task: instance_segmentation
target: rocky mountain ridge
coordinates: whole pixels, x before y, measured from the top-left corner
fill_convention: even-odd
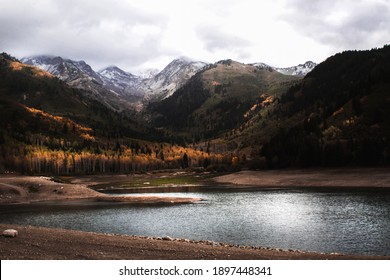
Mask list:
[[[194,75],[208,65],[208,63],[199,61],[193,61],[190,59],[185,57],[181,57],[174,60],[166,66],[163,70],[153,77],[142,81],[140,88],[144,90],[146,96],[153,96],[159,99],[164,99],[170,96],[177,90],[182,86]]]
[[[308,61],[303,64],[300,64],[296,66],[286,67],[287,68],[274,67],[264,63],[254,63],[250,64],[260,69],[264,69],[273,70],[283,74],[286,75],[296,76],[303,77],[305,76],[314,69],[317,65],[318,64],[311,61]]]
[[[34,66],[48,72],[63,81],[71,87],[83,90],[85,95],[98,101],[104,104],[111,109],[118,111],[124,110],[131,105],[128,99],[123,97],[117,92],[111,90],[111,88],[104,86],[108,79],[93,70],[92,67],[83,61],[77,61],[56,56],[41,55],[39,56],[35,56],[23,58],[22,57],[21,62],[28,65]]]
[[[71,86],[92,92],[96,99],[102,99],[113,108],[120,111],[129,108],[142,108],[144,103],[148,102],[151,99],[163,99],[171,95],[196,73],[208,64],[204,62],[199,62],[183,57],[174,60],[169,64],[160,72],[153,70],[147,72],[140,76],[132,74],[123,70],[116,66],[110,66],[99,71],[95,72],[92,67],[83,61],[77,61],[56,56],[40,55],[38,56],[27,57],[20,59],[23,63],[37,67],[50,73],[62,80]]]
[[[39,55],[20,59],[23,63],[35,66],[50,73],[74,87],[92,92],[96,99],[102,99],[114,109],[121,110],[128,108],[142,108],[144,104],[152,100],[162,100],[169,97],[177,90],[181,87],[194,75],[211,64],[200,61],[195,61],[186,57],[181,57],[174,60],[170,63],[161,71],[154,69],[149,70],[139,75],[135,75],[125,71],[116,66],[110,66],[96,72],[84,61],[77,61],[69,59],[65,59],[59,56]],[[276,68],[263,63],[250,64],[260,69],[271,69],[286,75],[304,76],[317,65],[311,61],[297,66],[286,68]]]
[[[102,80],[104,87],[128,100],[136,101],[144,96],[142,90],[136,90],[140,82],[140,77],[124,71],[116,66],[110,66],[103,69],[98,72]]]

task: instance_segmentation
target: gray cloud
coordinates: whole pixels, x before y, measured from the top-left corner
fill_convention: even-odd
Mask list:
[[[68,0],[66,1],[55,1],[53,5],[54,7],[61,16],[61,20],[65,22],[70,26],[78,30],[88,29],[92,27],[99,27],[104,21],[113,22],[127,26],[133,26],[138,24],[153,25],[161,24],[165,19],[160,16],[162,15],[154,15],[150,13],[146,13],[143,11],[125,1],[120,1],[116,0],[112,1],[78,0]]]
[[[39,54],[52,54],[74,59],[84,60],[96,69],[115,64],[128,71],[147,65],[161,64],[155,67],[163,67],[168,60],[181,55],[192,56],[210,61],[225,58],[248,60],[255,60],[259,57],[267,57],[279,64],[285,65],[285,60],[292,57],[296,60],[316,60],[316,57],[326,57],[329,53],[324,54],[325,50],[333,53],[341,50],[377,47],[387,43],[390,36],[390,3],[386,0],[275,0],[263,1],[251,0],[229,0],[225,1],[213,0],[190,0],[186,1],[174,0],[157,1],[117,0],[66,0],[1,0],[0,15],[0,51],[5,51],[17,57]],[[294,45],[293,54],[279,55],[291,46],[287,44]]]
[[[384,45],[390,36],[390,4],[386,2],[362,0],[358,1],[345,0],[337,1],[321,0],[317,1],[305,0],[288,1],[287,11],[280,17],[294,27],[296,31],[334,49],[340,50],[345,49],[361,49]]]
[[[161,46],[160,38],[168,19],[166,17],[143,11],[122,1],[93,1],[89,0],[81,1],[74,0],[60,1],[41,1],[24,1],[22,5],[15,1],[5,2],[0,11],[0,34],[2,51],[7,51],[14,55],[52,54],[77,59],[82,59],[98,68],[111,64],[138,65],[150,59],[154,59],[162,53],[167,54],[174,52],[168,48]],[[154,32],[139,32],[142,28]]]
[[[229,33],[221,30],[217,27],[205,26],[201,26],[196,29],[197,36],[203,43],[206,49],[211,52],[216,52],[226,50],[233,52],[237,55],[238,58],[245,58],[248,56],[248,52],[249,51],[245,50],[253,44],[248,40]]]

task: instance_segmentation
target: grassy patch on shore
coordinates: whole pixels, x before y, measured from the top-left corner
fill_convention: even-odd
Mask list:
[[[138,177],[136,176],[131,177],[127,180],[115,181],[109,183],[99,184],[90,187],[95,190],[114,189],[124,189],[139,188],[158,187],[171,186],[202,185],[210,179],[216,176],[220,176],[220,173],[185,173],[181,174],[158,175],[156,174],[151,175]]]
[[[168,185],[183,185],[200,183],[198,182],[202,180],[201,179],[200,177],[190,176],[178,176],[176,177],[167,177],[155,178],[151,180],[148,181],[150,182],[144,182],[144,184],[151,183],[149,184],[155,186]]]

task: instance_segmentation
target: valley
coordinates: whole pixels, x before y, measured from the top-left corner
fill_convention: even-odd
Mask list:
[[[18,60],[7,54],[1,54],[1,78],[0,82],[1,114],[0,126],[1,136],[0,172],[19,172],[31,174],[80,175],[84,174],[117,173],[126,174],[165,169],[190,168],[202,168],[209,171],[232,171],[242,169],[268,169],[292,167],[383,166],[389,164],[390,134],[388,119],[389,67],[390,52],[388,45],[382,48],[365,51],[348,51],[334,55],[318,65],[310,62],[289,68],[279,69],[260,63],[246,64],[228,59],[212,63],[195,61],[182,57],[174,60],[160,72],[149,76],[137,76],[112,66],[96,72],[84,61],[75,61],[54,56],[37,56]]]

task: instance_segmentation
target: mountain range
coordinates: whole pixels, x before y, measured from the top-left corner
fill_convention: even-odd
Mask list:
[[[199,62],[184,58],[175,59],[160,72],[137,77],[112,65],[96,73],[86,62],[47,56],[25,58],[20,61],[5,53],[0,55],[0,145],[0,170],[12,170],[36,173],[61,173],[129,172],[182,167],[200,167],[223,170],[239,166],[251,168],[273,168],[352,165],[381,165],[390,163],[390,96],[390,46],[364,51],[346,51],[330,57],[318,65],[310,62],[287,69],[274,68],[263,63],[246,64],[228,59],[212,63]]]
[[[41,55],[22,58],[21,62],[30,65],[35,66],[52,74],[72,86],[92,92],[94,97],[98,100],[102,100],[113,108],[120,111],[130,108],[142,109],[144,104],[152,100],[161,100],[170,96],[190,79],[195,74],[211,64],[200,61],[194,61],[185,57],[181,57],[174,60],[170,63],[161,71],[152,70],[142,75],[135,75],[125,71],[115,66],[110,66],[99,71],[95,72],[90,65],[83,61],[77,61],[56,56]],[[277,68],[269,66],[263,63],[256,63],[252,65],[258,68],[271,69],[286,75],[303,76],[310,72],[316,65],[312,62],[305,62],[307,63],[287,68]],[[102,93],[100,97],[98,93]]]
[[[188,141],[196,142],[203,138],[210,138],[235,128],[243,122],[247,111],[252,107],[255,100],[264,96],[269,96],[273,98],[281,94],[301,78],[282,74],[269,68],[261,68],[231,60],[222,60],[208,66],[196,74],[183,86],[172,95],[167,98],[149,103],[145,110],[149,114],[152,126],[163,128],[165,132],[175,131],[175,135],[183,135]]]

